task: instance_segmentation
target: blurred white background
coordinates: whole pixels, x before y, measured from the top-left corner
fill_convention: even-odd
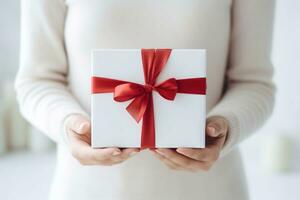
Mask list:
[[[289,198],[289,200],[300,200],[300,193],[298,188],[300,184],[300,127],[299,123],[300,107],[300,77],[300,61],[299,57],[300,47],[300,0],[277,0],[274,33],[274,45],[273,60],[276,72],[274,79],[278,88],[276,105],[273,115],[265,126],[245,142],[241,146],[244,158],[250,193],[252,199],[259,200],[267,199],[278,200]],[[46,138],[28,125],[21,117],[17,109],[12,84],[18,65],[20,23],[19,0],[0,0],[0,199],[11,200],[35,200],[46,199],[55,163],[54,145]]]

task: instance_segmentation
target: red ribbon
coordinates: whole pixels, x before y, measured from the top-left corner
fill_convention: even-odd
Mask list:
[[[145,85],[131,82],[107,78],[101,77],[92,77],[92,94],[101,93],[114,93],[114,100],[118,102],[123,102],[132,100],[126,109],[134,119],[138,122],[143,118],[141,141],[141,148],[155,148],[155,129],[154,114],[153,97],[152,92],[156,91],[164,98],[173,102],[177,93],[181,93],[202,95],[206,95],[206,78],[195,78],[179,79],[171,78],[159,84],[156,84],[156,80],[162,70],[166,64],[171,53],[171,49],[142,49],[141,52],[143,66]]]

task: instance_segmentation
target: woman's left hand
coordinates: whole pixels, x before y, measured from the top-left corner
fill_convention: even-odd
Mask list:
[[[153,150],[151,150],[155,156],[163,162],[170,168],[176,170],[197,171],[201,170],[208,171],[213,165],[219,157],[220,152],[225,142],[228,130],[228,124],[227,120],[221,117],[212,117],[207,119],[206,126],[206,147],[202,149],[188,148],[180,148],[174,149],[160,148]]]

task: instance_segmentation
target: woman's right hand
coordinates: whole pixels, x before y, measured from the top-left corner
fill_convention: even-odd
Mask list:
[[[129,148],[121,150],[122,149],[111,147],[113,148],[107,148],[93,149],[90,144],[91,144],[91,126],[90,121],[81,115],[75,114],[68,117],[65,124],[71,152],[74,157],[83,165],[102,165],[109,166],[120,163],[124,161],[138,152],[139,152],[139,148]]]

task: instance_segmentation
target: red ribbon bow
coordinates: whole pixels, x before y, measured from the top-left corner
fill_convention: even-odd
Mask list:
[[[145,85],[131,82],[107,78],[101,77],[92,77],[92,93],[114,93],[114,100],[118,102],[124,102],[133,99],[126,109],[134,119],[138,122],[143,118],[141,141],[141,148],[155,148],[155,129],[154,114],[153,97],[152,92],[156,91],[164,98],[173,102],[177,93],[195,94],[202,95],[206,94],[206,78],[195,78],[179,79],[171,78],[159,84],[156,84],[156,80],[167,62],[171,53],[171,49],[142,49],[141,51],[144,74]]]

